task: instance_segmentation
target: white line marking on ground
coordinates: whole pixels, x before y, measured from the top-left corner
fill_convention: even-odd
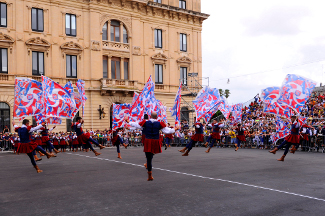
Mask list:
[[[221,179],[214,178],[201,176],[197,175],[191,174],[175,171],[173,171],[165,169],[153,167],[155,170],[159,170],[168,172],[180,174],[184,175],[191,176],[199,178],[212,180],[230,183],[233,184],[241,185],[245,186],[250,187],[277,192],[295,196],[316,200],[325,202],[325,199],[322,199],[314,197],[304,195],[290,192],[274,189],[260,186],[249,184],[233,181]],[[125,164],[139,167],[143,167],[143,165],[141,165],[120,161],[95,157],[86,156],[84,155],[78,154],[66,153],[68,154],[80,156],[90,158],[101,160],[105,160],[107,161]]]

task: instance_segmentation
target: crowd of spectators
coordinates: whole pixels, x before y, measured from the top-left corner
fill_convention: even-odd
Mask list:
[[[242,147],[253,147],[261,149],[268,149],[273,148],[275,144],[272,142],[271,137],[276,131],[276,116],[272,114],[263,113],[263,104],[258,94],[250,103],[243,107],[243,111],[241,123],[245,130],[246,141]],[[324,144],[325,129],[323,125],[325,120],[325,94],[319,94],[313,93],[306,104],[300,115],[307,118],[307,123],[310,127],[308,131],[310,135],[310,139],[308,144],[308,148],[301,148],[304,150],[309,150],[312,148],[319,148]],[[229,119],[225,121],[225,127],[221,129],[221,142],[217,147],[232,147],[236,142],[236,133],[237,123],[233,125],[233,118],[230,114]],[[186,120],[182,120],[180,129],[175,132],[172,143],[177,146],[182,146],[187,144],[194,132],[194,126],[189,124]],[[131,131],[126,128],[119,133],[125,144],[132,146],[141,146],[142,130]],[[111,146],[111,136],[110,129],[106,129],[102,131],[89,129],[85,131],[90,133],[93,138],[103,145],[107,146]],[[18,137],[16,133],[10,134],[8,128],[6,128],[0,135],[0,147],[2,150],[10,148]],[[61,139],[62,137],[67,141],[67,145],[72,142],[73,138],[76,135],[72,132],[61,132],[48,134],[52,140],[56,137]],[[208,124],[204,124],[204,129],[205,141],[210,134],[211,129]],[[39,135],[35,134],[35,138]],[[279,139],[278,143],[282,141]]]

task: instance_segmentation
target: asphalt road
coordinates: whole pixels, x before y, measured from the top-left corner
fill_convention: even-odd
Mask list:
[[[44,159],[37,164],[45,172],[37,174],[26,155],[0,154],[0,216],[7,216],[21,215],[25,216],[50,215],[146,215],[154,216],[159,215],[264,215],[283,215],[287,216],[312,215],[325,215],[325,174],[324,170],[325,154],[298,152],[288,155],[284,162],[275,161],[281,156],[282,150],[274,156],[265,150],[251,149],[241,149],[237,152],[232,149],[213,149],[207,155],[204,148],[193,148],[189,157],[182,157],[177,148],[171,148],[161,154],[155,155],[153,163],[153,173],[154,181],[148,183],[146,170],[143,166],[145,158],[142,148],[122,148],[121,152],[123,160],[117,159],[116,149],[107,149],[101,150],[102,155],[96,158],[92,152],[60,153],[57,158]]]

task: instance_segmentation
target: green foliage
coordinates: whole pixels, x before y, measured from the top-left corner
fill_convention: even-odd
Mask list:
[[[219,89],[219,92],[220,96],[223,96],[224,94],[223,90],[221,89]]]
[[[229,89],[226,89],[224,93],[224,94],[227,99],[230,95],[231,94]]]

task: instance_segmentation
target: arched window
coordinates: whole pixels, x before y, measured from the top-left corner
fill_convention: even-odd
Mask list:
[[[102,32],[103,32],[102,36],[102,40],[107,40],[117,42],[128,43],[128,35],[126,27],[124,26],[122,22],[115,20],[111,20],[109,26],[109,22],[107,22],[103,25]]]
[[[8,131],[9,133],[10,129],[10,108],[8,104],[3,102],[0,102],[0,132],[4,132]]]

